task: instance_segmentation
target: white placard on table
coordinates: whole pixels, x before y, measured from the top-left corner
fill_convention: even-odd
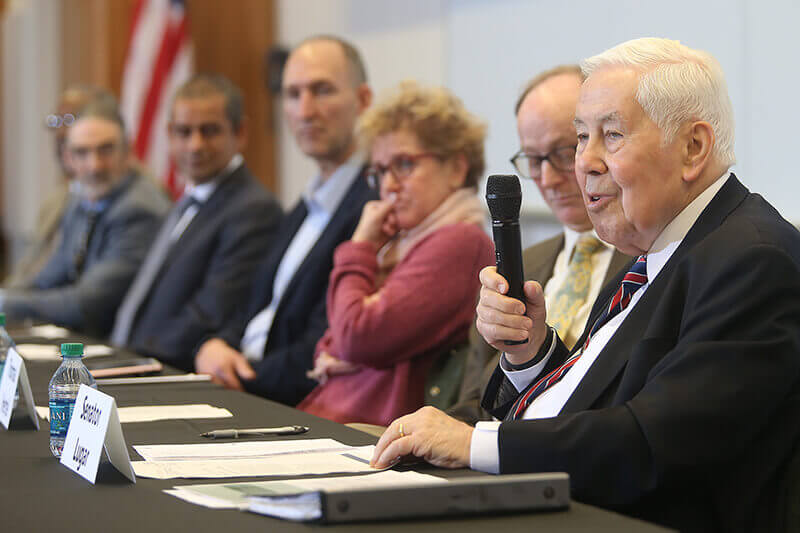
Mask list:
[[[76,400],[63,448],[60,462],[89,481],[94,485],[100,459],[105,449],[110,461],[120,473],[135,483],[136,479],[125,442],[114,398],[84,384],[81,384]]]
[[[12,346],[8,351],[0,382],[0,422],[6,430],[9,424],[14,405],[15,398],[18,388],[22,394],[19,395],[24,402],[26,412],[33,422],[37,431],[39,430],[39,422],[36,413],[31,389],[24,361]]]

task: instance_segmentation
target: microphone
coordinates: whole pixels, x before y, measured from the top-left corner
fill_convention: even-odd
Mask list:
[[[497,272],[505,278],[508,283],[508,288],[507,296],[515,298],[525,303],[523,288],[524,280],[519,218],[522,196],[519,180],[516,175],[490,175],[487,182],[486,198],[492,221],[492,228],[495,251]],[[507,345],[515,345],[528,343],[527,339],[523,341],[503,341]]]

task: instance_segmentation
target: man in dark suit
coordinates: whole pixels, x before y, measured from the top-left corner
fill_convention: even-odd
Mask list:
[[[574,122],[575,110],[583,77],[579,65],[563,65],[540,73],[527,84],[515,106],[520,149],[511,159],[520,175],[533,181],[553,214],[564,227],[562,233],[526,249],[523,254],[525,278],[539,281],[543,285],[548,306],[558,318],[553,325],[570,348],[582,332],[591,307],[601,289],[631,258],[598,239],[585,208],[574,170],[576,138]],[[469,423],[491,419],[491,415],[480,408],[480,399],[499,359],[499,351],[488,345],[473,326],[470,336],[470,345],[461,389],[457,403],[447,410],[449,414]]]
[[[169,128],[170,153],[179,173],[186,180],[187,188],[168,216],[116,315],[115,325],[111,337],[112,342],[187,370],[193,369],[193,353],[205,337],[227,326],[240,302],[247,297],[255,268],[273,243],[282,212],[276,200],[248,170],[240,153],[246,143],[246,125],[241,91],[222,75],[202,74],[193,77],[178,89],[172,100]]]
[[[235,323],[204,343],[197,352],[195,365],[198,372],[210,374],[215,381],[231,388],[241,389],[291,405],[297,404],[317,383],[305,376],[311,368],[315,345],[327,327],[325,299],[334,250],[339,243],[350,238],[366,201],[376,197],[365,184],[363,158],[357,151],[354,129],[357,118],[370,103],[371,97],[363,64],[357,51],[347,43],[334,37],[315,37],[304,42],[293,50],[284,69],[282,84],[284,114],[300,149],[316,163],[319,173],[310,183],[303,197],[282,223],[275,246],[257,273],[249,301]]]
[[[781,479],[800,435],[796,421],[800,398],[800,236],[761,196],[749,192],[728,169],[734,160],[732,108],[720,66],[710,55],[664,39],[641,39],[622,44],[584,62],[586,75],[576,113],[578,141],[576,172],[590,216],[599,236],[638,258],[600,293],[582,337],[570,353],[545,322],[546,312],[541,286],[531,280],[525,284],[527,312],[521,302],[505,296],[507,282],[492,269],[483,270],[477,327],[486,340],[505,352],[484,396],[484,406],[504,422],[482,422],[474,429],[429,408],[393,422],[376,448],[376,467],[407,453],[424,456],[433,463],[502,473],[548,471],[567,471],[575,498],[688,531],[774,531],[780,527]],[[527,339],[525,344],[507,347],[502,341]]]

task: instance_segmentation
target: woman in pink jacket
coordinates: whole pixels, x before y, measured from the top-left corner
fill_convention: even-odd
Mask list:
[[[396,91],[365,113],[359,125],[359,140],[372,159],[368,177],[371,185],[380,191],[380,200],[367,203],[351,240],[337,247],[327,297],[328,329],[316,348],[314,369],[308,374],[320,383],[297,407],[305,411],[340,422],[362,422],[384,425],[423,406],[425,380],[434,359],[446,349],[465,340],[475,312],[479,270],[493,262],[493,245],[483,229],[484,211],[475,189],[484,167],[483,146],[486,127],[465,109],[460,101],[445,88],[423,88],[413,82],[403,82]]]

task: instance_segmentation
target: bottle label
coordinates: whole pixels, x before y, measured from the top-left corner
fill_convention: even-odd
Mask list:
[[[50,399],[49,403],[50,415],[50,438],[65,438],[66,436],[75,403],[75,399],[62,399]]]

